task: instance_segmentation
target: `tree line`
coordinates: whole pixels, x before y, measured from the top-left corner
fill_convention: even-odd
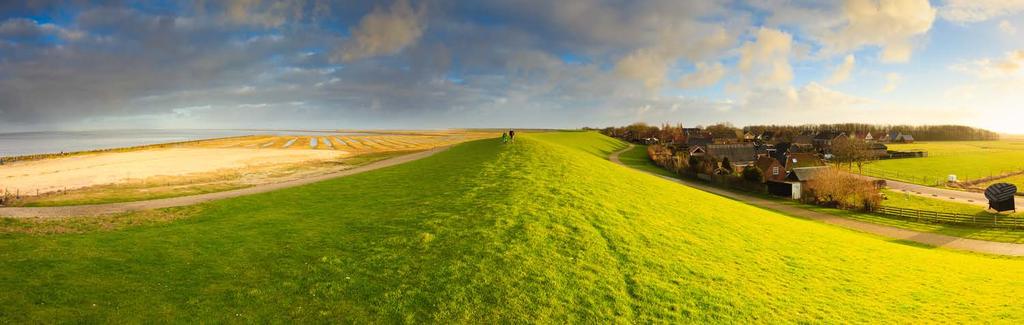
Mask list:
[[[792,138],[803,133],[815,133],[827,131],[839,131],[851,133],[864,132],[869,132],[873,134],[886,134],[890,132],[898,132],[912,135],[917,141],[940,141],[997,140],[1001,137],[998,133],[983,129],[960,125],[884,125],[857,123],[786,125],[753,125],[740,128],[728,123],[720,123],[688,129],[679,124],[663,124],[659,126],[649,125],[645,123],[635,123],[620,127],[609,127],[599,130],[606,135],[636,141],[647,138],[657,138],[663,141],[683,140],[687,130],[698,129],[705,133],[717,138],[726,138],[737,137],[741,134],[749,132],[756,136],[767,131],[773,132],[775,140],[792,142]]]

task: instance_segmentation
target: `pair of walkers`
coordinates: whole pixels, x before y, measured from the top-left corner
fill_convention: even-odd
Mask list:
[[[508,131],[503,133],[502,136],[502,143],[507,143],[514,142],[515,136],[515,132],[512,128]]]

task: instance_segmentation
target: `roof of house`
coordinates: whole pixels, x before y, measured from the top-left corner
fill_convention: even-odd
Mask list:
[[[845,134],[844,132],[826,131],[824,131],[819,133],[813,138],[816,140],[832,140],[836,138]]]
[[[815,136],[804,134],[796,136],[793,139],[793,143],[812,144]]]
[[[901,140],[912,141],[914,140],[913,136],[909,134],[901,134],[900,137]]]
[[[750,162],[756,160],[756,152],[753,144],[749,143],[744,143],[740,144],[712,144],[707,146],[707,154],[721,160],[727,157],[731,163]]]
[[[690,136],[692,137],[687,137],[687,142],[686,140],[687,145],[694,146],[705,146],[711,144],[713,141],[713,139],[704,137]]]
[[[817,167],[808,167],[794,168],[789,174],[786,178],[787,180],[803,182],[808,181],[815,179],[819,175],[828,170],[829,167],[823,166]]]
[[[815,154],[811,153],[792,153],[787,156],[787,162],[785,165],[788,170],[791,170],[797,168],[824,166],[824,162]]]
[[[754,165],[758,168],[764,173],[768,173],[769,169],[774,165],[779,165],[781,168],[781,164],[775,159],[770,157],[764,156],[760,156],[757,160]]]

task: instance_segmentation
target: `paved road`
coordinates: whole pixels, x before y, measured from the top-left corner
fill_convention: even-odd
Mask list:
[[[938,188],[890,180],[885,180],[888,187],[893,190],[902,191],[915,195],[955,202],[975,205],[987,208],[988,202],[983,193],[961,191]],[[1024,199],[1018,197],[1016,200],[1016,206],[1018,211],[1024,211]]]
[[[272,191],[297,186],[304,185],[330,179],[352,175],[396,165],[428,157],[450,148],[447,146],[386,159],[350,169],[323,175],[277,183],[265,184],[241,189],[189,196],[141,201],[92,205],[86,205],[55,207],[0,207],[0,217],[17,218],[48,218],[82,216],[94,216],[144,210],[192,205],[205,202]]]
[[[650,174],[667,180],[763,208],[802,218],[808,219],[889,238],[910,241],[927,245],[958,250],[997,255],[1014,256],[1024,256],[1024,244],[1007,243],[968,239],[932,233],[920,232],[854,220],[783,204],[777,202],[726,190],[701,183],[654,174]],[[619,158],[620,154],[633,148],[631,144],[628,148],[612,153],[608,158],[613,162],[625,166]]]

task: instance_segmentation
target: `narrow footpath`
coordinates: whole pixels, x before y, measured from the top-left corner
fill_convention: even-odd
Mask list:
[[[787,205],[757,197],[738,193],[697,182],[648,173],[670,181],[763,208],[806,219],[812,220],[893,239],[909,241],[937,247],[988,254],[1010,256],[1024,256],[1024,244],[1005,243],[962,238],[932,233],[920,232],[848,219],[828,214]],[[632,143],[627,148],[613,153],[609,157],[610,161],[628,168],[619,158],[620,154],[634,148]]]
[[[327,174],[277,183],[264,184],[241,189],[188,196],[140,201],[90,205],[84,205],[53,207],[0,207],[0,217],[9,218],[46,218],[96,216],[154,209],[185,206],[212,201],[260,193],[309,184],[335,178],[353,175],[409,162],[428,157],[448,149],[450,146],[445,146],[386,159],[345,170]]]

